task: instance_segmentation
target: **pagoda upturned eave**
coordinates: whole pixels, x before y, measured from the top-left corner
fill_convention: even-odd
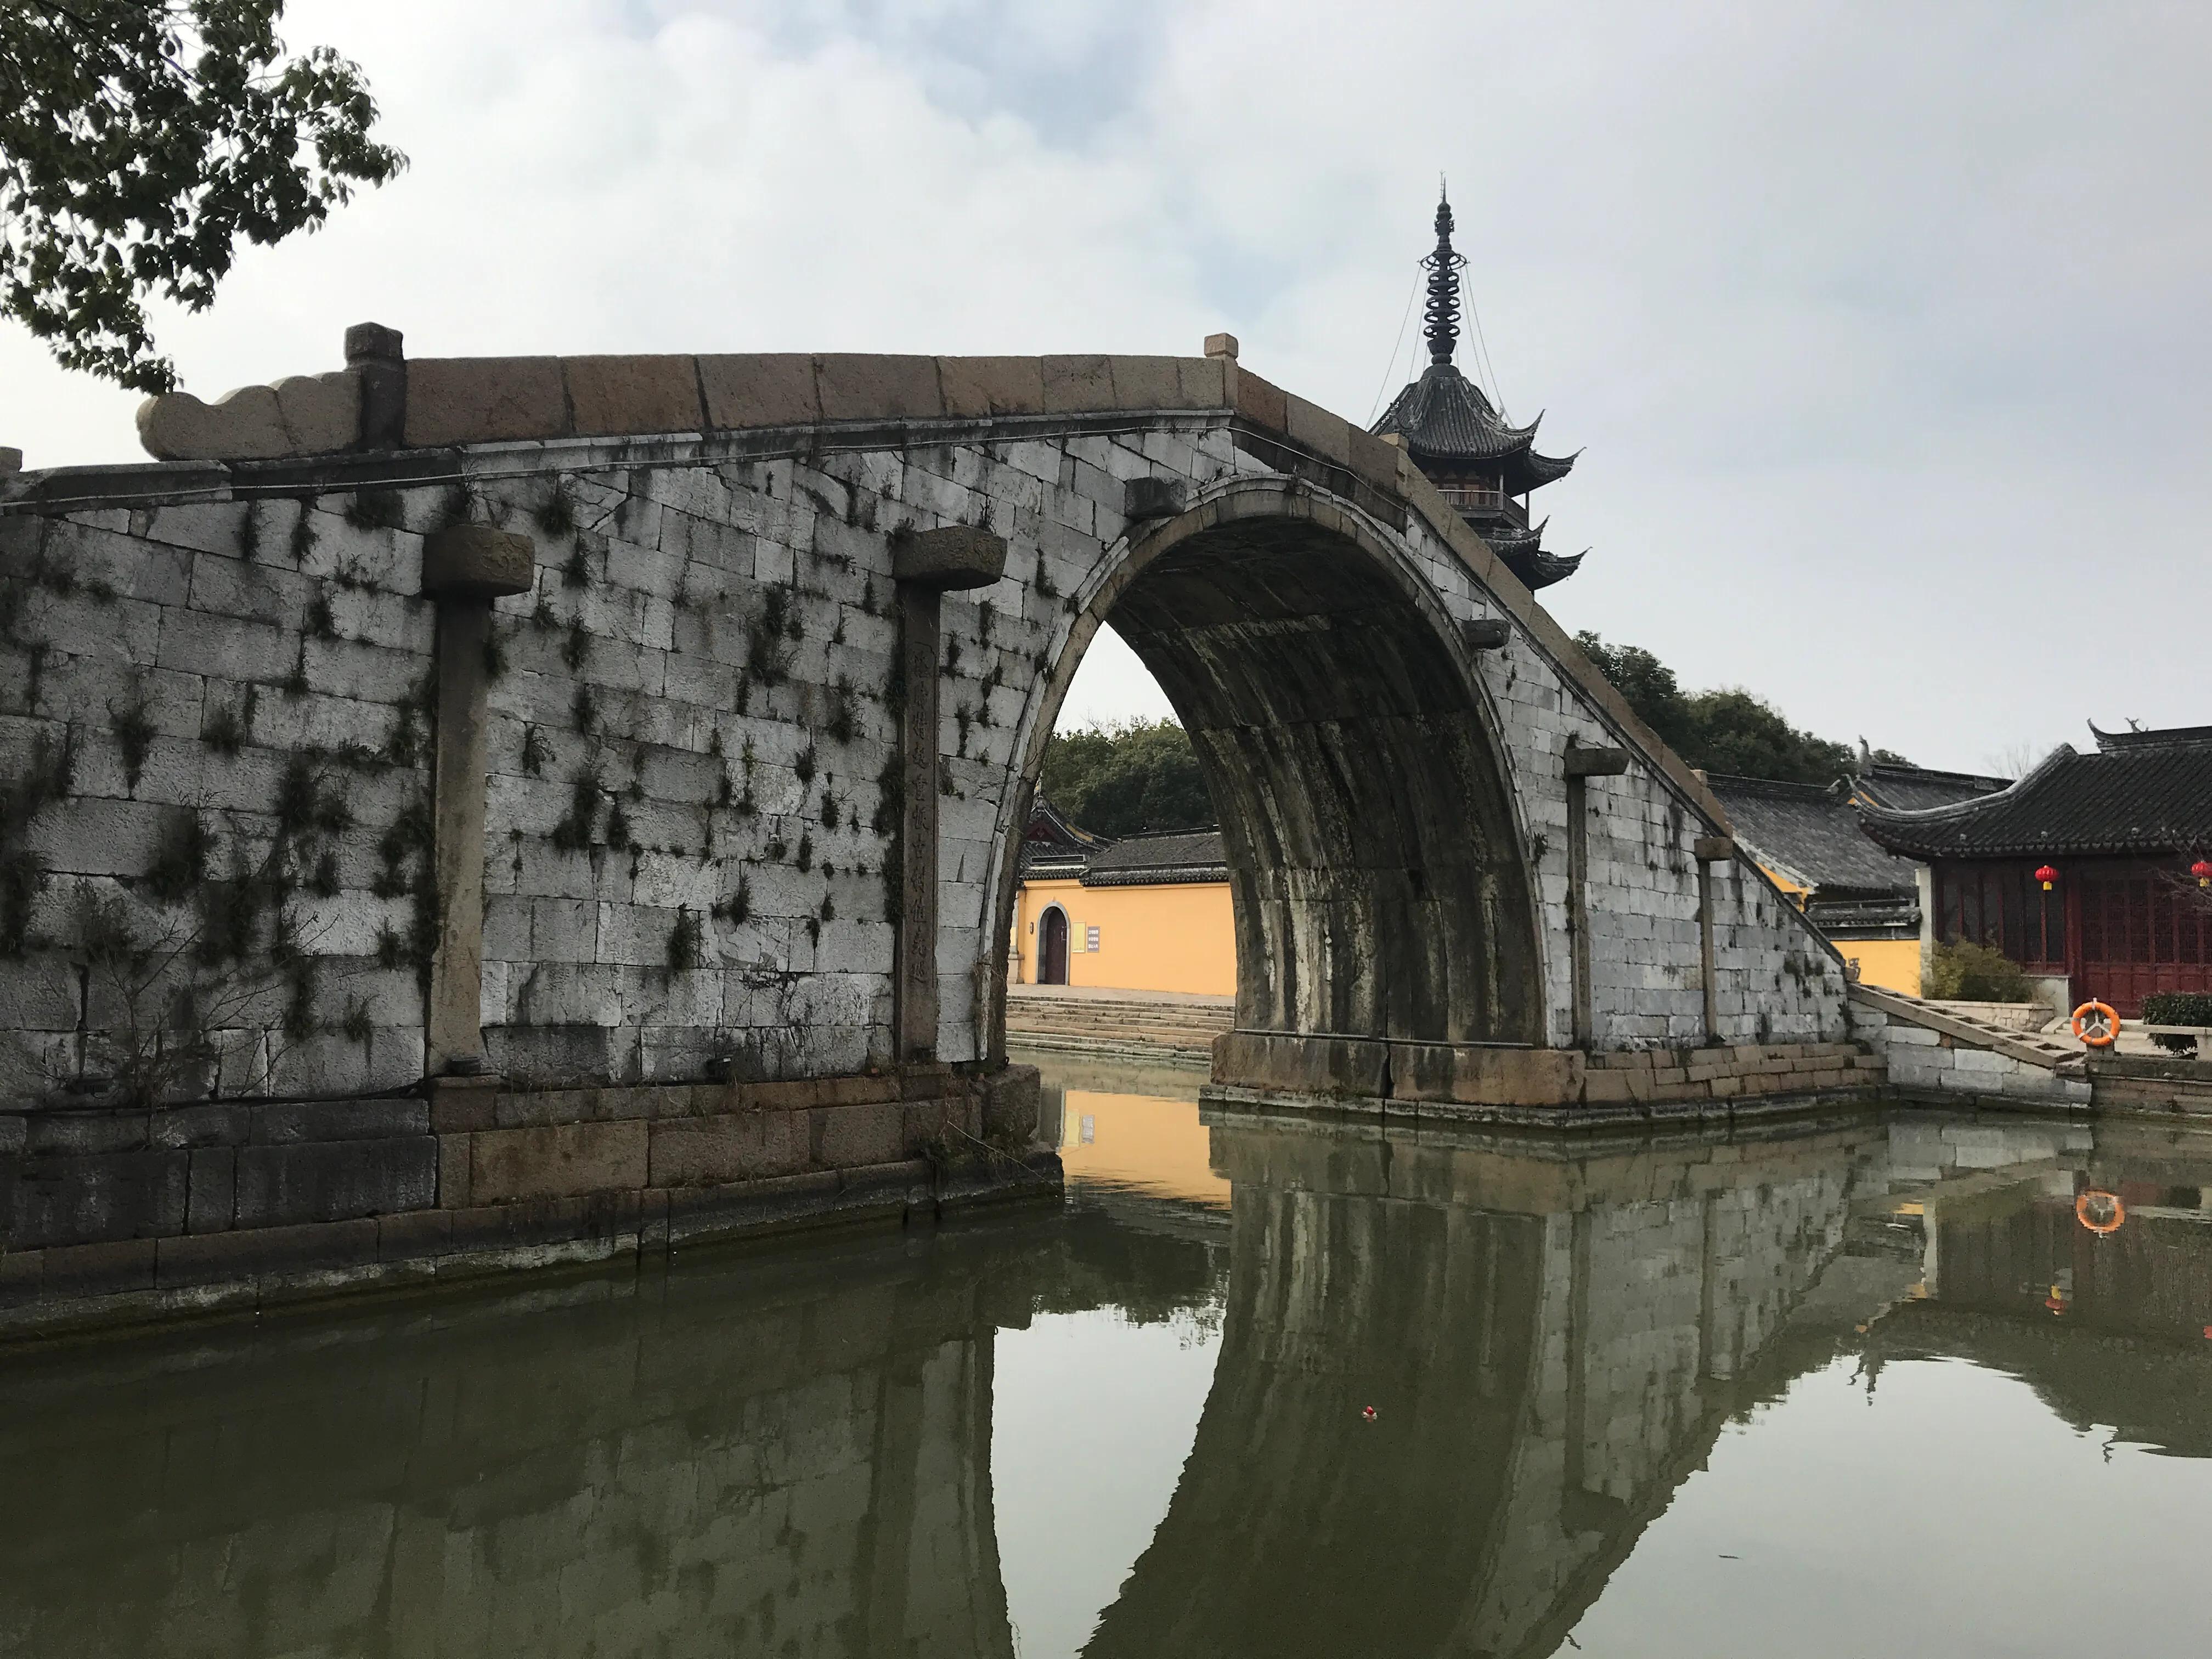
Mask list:
[[[1442,474],[1466,465],[1497,471],[1499,485],[1508,494],[1521,495],[1567,476],[1577,458],[1543,456],[1532,448],[1541,416],[1524,428],[1510,426],[1496,411],[1482,392],[1450,362],[1434,362],[1403,389],[1370,429],[1377,436],[1395,437],[1425,471]]]

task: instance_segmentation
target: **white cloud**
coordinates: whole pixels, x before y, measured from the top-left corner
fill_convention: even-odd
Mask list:
[[[1511,409],[1585,460],[1547,501],[1556,546],[1595,548],[1582,574],[1548,596],[1564,622],[1652,647],[1692,684],[1747,684],[1824,734],[1866,736],[1934,763],[1973,764],[2005,746],[2079,738],[2083,715],[2171,723],[2212,718],[2201,661],[2204,441],[2212,118],[2193,89],[2209,32],[2197,12],[2132,8],[1527,8],[1405,3],[1359,15],[1313,3],[1089,4],[978,0],[343,4],[295,4],[289,37],[337,44],[365,64],[414,169],[309,238],[246,254],[215,310],[167,331],[190,386],[203,392],[333,364],[344,325],[371,317],[404,329],[416,354],[661,349],[1189,350],[1213,327],[1239,333],[1250,367],[1357,418],[1369,413],[1425,236],[1436,172],[1451,174],[1473,295]],[[0,436],[40,464],[135,459],[131,397],[60,374],[20,331],[0,331]],[[1141,682],[1102,653],[1071,707],[1094,714],[1142,711]]]

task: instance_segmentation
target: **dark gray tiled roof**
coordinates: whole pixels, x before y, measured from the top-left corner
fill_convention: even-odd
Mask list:
[[[1082,879],[1086,886],[1103,886],[1224,882],[1228,874],[1220,831],[1210,830],[1128,836],[1092,854]]]
[[[1034,801],[1020,854],[1023,879],[1079,877],[1091,854],[1109,844],[1105,839],[1077,827],[1041,793]]]
[[[1915,888],[1915,873],[1911,862],[1891,855],[1867,837],[1842,789],[1709,774],[1706,782],[1727,811],[1737,840],[1759,862],[1820,894],[1911,894]]]
[[[1922,914],[1917,902],[1905,898],[1880,898],[1808,903],[1804,909],[1808,921],[1826,937],[1840,941],[1875,939],[1907,939],[1918,937]]]
[[[2212,726],[2127,731],[2109,732],[2100,730],[2091,722],[2089,728],[2100,752],[2149,747],[2167,747],[2183,744],[2212,744]]]
[[[1087,865],[1090,854],[1086,850],[1024,843],[1021,850],[1021,873],[1024,879],[1073,878],[1080,877]]]
[[[1948,772],[1908,766],[1877,764],[1868,767],[1851,780],[1856,797],[1866,805],[1891,811],[1915,811],[1949,805],[2007,788],[2014,780],[2002,777]]]
[[[2100,734],[2100,750],[2087,755],[2063,744],[2018,782],[1998,793],[1917,812],[1861,808],[1869,834],[1887,848],[1919,858],[2043,856],[2072,854],[2160,855],[2212,851],[2212,728],[2193,727],[2160,732]]]

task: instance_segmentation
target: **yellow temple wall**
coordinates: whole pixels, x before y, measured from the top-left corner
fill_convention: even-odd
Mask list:
[[[1832,942],[1847,962],[1855,959],[1859,963],[1861,983],[1917,997],[1922,991],[1922,946],[1917,938],[1903,939],[1838,940]]]
[[[1916,997],[1922,993],[1922,951],[1918,939],[1832,941],[1846,961],[1858,961],[1861,982]],[[1786,896],[1802,909],[1807,901],[1808,889],[1761,863],[1759,866]]]
[[[1069,983],[1076,987],[1229,995],[1237,990],[1233,911],[1229,886],[1224,883],[1085,888],[1076,879],[1026,882],[1018,892],[1010,961],[1016,982],[1036,983],[1036,920],[1048,904],[1059,903],[1070,920]],[[1922,988],[1922,949],[1917,939],[1834,941],[1845,960],[1857,960],[1863,983],[1917,996]],[[1795,902],[1803,903],[1804,888],[1769,870],[1778,886]],[[1097,951],[1083,949],[1090,926],[1101,930]]]
[[[1010,953],[1012,976],[1018,983],[1037,983],[1037,921],[1048,906],[1058,903],[1070,920],[1069,984],[1078,987],[1227,995],[1236,991],[1235,936],[1231,890],[1225,882],[1089,888],[1070,880],[1025,882],[1018,893]],[[1085,950],[1090,927],[1099,929],[1098,950]]]

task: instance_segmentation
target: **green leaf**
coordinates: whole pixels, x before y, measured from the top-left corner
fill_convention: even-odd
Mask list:
[[[157,294],[196,312],[210,305],[242,238],[265,246],[319,226],[361,185],[382,185],[406,165],[404,155],[372,137],[378,110],[356,66],[324,46],[292,57],[276,32],[283,0],[70,0],[69,4],[0,5],[0,312],[20,321],[64,364],[149,392],[173,387],[174,366],[158,352],[143,307]]]

